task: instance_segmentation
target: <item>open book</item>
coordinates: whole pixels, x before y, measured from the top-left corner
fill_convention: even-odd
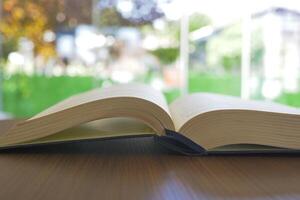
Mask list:
[[[97,89],[73,96],[49,108],[27,120],[20,121],[8,120],[0,122],[0,148],[9,148],[30,145],[71,141],[123,137],[154,136],[162,144],[179,151],[190,154],[201,154],[220,152],[276,152],[300,150],[300,110],[295,108],[269,102],[247,101],[234,97],[205,93],[197,93],[184,96],[179,98],[169,105],[161,92],[157,91],[149,86],[140,84],[126,84],[124,85],[117,85],[101,89]]]

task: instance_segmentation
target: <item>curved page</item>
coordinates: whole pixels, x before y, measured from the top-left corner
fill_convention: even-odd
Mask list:
[[[166,101],[161,93],[148,86],[139,84],[126,84],[113,86],[102,89],[97,89],[77,95],[71,97],[55,105],[27,120],[17,123],[13,126],[4,134],[0,135],[0,146],[9,146],[34,140],[45,137],[84,123],[100,119],[119,117],[126,117],[138,119],[153,129],[156,133],[160,135],[164,134],[165,129],[175,129],[171,119]]]
[[[275,103],[258,101],[247,101],[234,97],[212,94],[202,93],[189,95],[178,99],[170,105],[170,111],[172,115],[176,130],[203,147],[208,150],[222,146],[234,144],[254,144],[296,149],[300,149],[300,110],[295,108]]]

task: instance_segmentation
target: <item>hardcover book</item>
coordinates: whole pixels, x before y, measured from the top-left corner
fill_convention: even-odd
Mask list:
[[[275,103],[259,101],[247,101],[234,97],[208,93],[195,93],[181,97],[168,105],[163,94],[147,85],[139,84],[116,85],[100,89],[96,89],[67,98],[61,102],[26,120],[6,120],[0,121],[0,148],[4,149],[44,144],[86,140],[107,139],[122,137],[132,137],[145,136],[154,137],[156,141],[167,147],[186,154],[240,153],[297,152],[300,148],[300,110],[295,108]]]

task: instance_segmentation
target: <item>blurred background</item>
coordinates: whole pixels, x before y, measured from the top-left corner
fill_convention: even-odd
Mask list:
[[[300,90],[299,86],[300,66],[300,1],[278,1],[256,0],[250,1],[228,0],[224,1],[212,0],[207,1],[201,0],[7,0],[0,0],[0,112],[15,117],[26,117],[31,116],[71,95],[98,87],[104,87],[116,83],[139,82],[146,83],[163,92],[169,102],[186,93],[201,92],[213,92],[237,96],[247,99],[262,99],[300,107]]]

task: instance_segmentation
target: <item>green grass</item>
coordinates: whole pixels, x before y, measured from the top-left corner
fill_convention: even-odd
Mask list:
[[[12,114],[18,117],[26,117],[31,116],[65,98],[77,93],[88,90],[93,88],[94,82],[91,77],[65,77],[67,76],[57,77],[31,76],[31,77],[23,75],[15,75],[13,76],[4,78],[3,85],[3,97],[4,111]]]
[[[240,94],[240,77],[237,76],[227,75],[218,76],[214,75],[210,75],[195,73],[191,73],[189,77],[189,92],[193,93],[194,92],[212,92],[230,95],[237,96],[241,95]]]
[[[195,73],[190,73],[189,78],[189,91],[190,93],[199,92],[211,92],[230,95],[237,96],[241,95],[240,94],[240,79],[238,76],[234,76],[226,75],[220,76],[205,74],[196,73],[194,72]],[[172,102],[175,99],[180,95],[180,91],[175,89],[174,90],[166,91],[164,93],[166,97],[168,102]]]
[[[300,107],[300,93],[283,93],[280,97],[276,99],[277,102],[285,104],[296,107]]]

